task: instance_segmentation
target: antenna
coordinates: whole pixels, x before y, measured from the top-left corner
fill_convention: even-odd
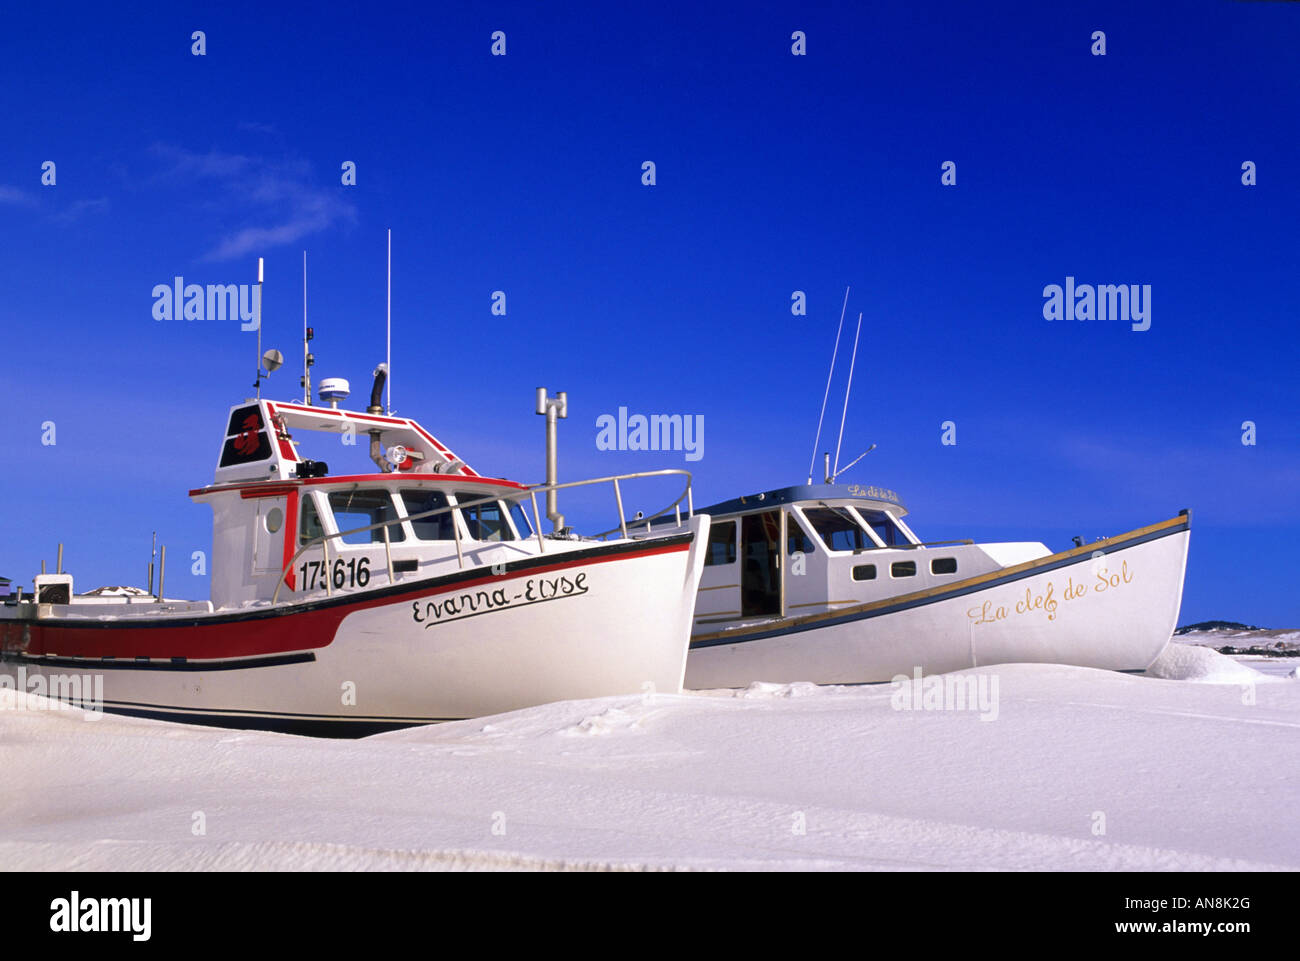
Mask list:
[[[304,405],[311,406],[311,394],[310,367],[314,360],[309,352],[309,342],[312,338],[314,333],[311,328],[307,326],[307,253],[304,249],[303,254],[303,376],[301,382],[304,392]]]
[[[827,383],[812,456],[807,483],[812,484],[813,466],[815,462],[816,450],[818,445],[832,377],[836,360],[845,311],[850,288],[846,285],[846,290],[832,361]]]
[[[877,444],[872,444],[869,448],[842,469],[833,475],[829,473],[828,467],[828,483],[834,483],[838,476],[846,472],[876,448]]]
[[[832,479],[839,474],[838,464],[849,397],[853,377],[856,353],[863,314],[860,312],[855,336],[855,340],[845,398],[842,414],[841,424],[835,459],[835,468],[832,474]]]
[[[386,386],[386,399],[385,406],[387,415],[392,415],[391,396],[391,227],[387,232],[387,279],[387,346],[386,361],[388,368],[388,376]]]
[[[262,377],[261,368],[262,349],[261,344],[261,312],[262,286],[264,277],[263,258],[258,257],[258,276],[257,283],[258,287],[257,306],[257,343],[258,365],[255,382],[256,396],[260,400],[260,385]]]

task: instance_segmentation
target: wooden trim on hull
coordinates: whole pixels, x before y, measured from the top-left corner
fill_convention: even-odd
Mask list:
[[[1097,551],[1111,553],[1167,536],[1190,530],[1190,512],[1174,518],[1065,551],[942,586],[827,612],[782,620],[772,620],[757,624],[692,636],[690,650],[735,644],[817,629],[826,626],[881,616],[950,599],[1086,561]]]

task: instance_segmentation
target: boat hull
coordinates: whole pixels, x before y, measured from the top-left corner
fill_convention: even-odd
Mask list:
[[[698,546],[707,535],[708,517],[699,517],[688,535],[649,542],[624,542],[545,555],[506,565],[500,574],[484,568],[292,608],[136,623],[138,617],[91,625],[65,617],[3,622],[5,658],[0,670],[16,681],[22,675],[25,690],[55,695],[56,680],[101,678],[103,710],[227,727],[267,729],[319,735],[356,736],[399,727],[487,715],[553,701],[650,690],[676,692],[682,687],[688,638],[703,558]]]
[[[1035,662],[1060,663],[1120,671],[1144,671],[1169,643],[1180,609],[1191,517],[1183,516],[1106,540],[927,591],[810,616],[747,625],[693,637],[685,684],[692,689],[742,687],[754,682],[881,683],[913,672],[938,673],[1000,663]]]

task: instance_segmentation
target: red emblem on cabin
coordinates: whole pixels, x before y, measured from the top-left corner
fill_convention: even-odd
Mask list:
[[[235,452],[244,456],[253,455],[258,449],[259,445],[257,431],[259,424],[257,414],[247,416],[243,424],[244,432],[235,438],[233,445]]]

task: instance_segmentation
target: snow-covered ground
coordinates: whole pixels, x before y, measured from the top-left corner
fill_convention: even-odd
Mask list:
[[[953,692],[959,680],[986,698],[972,710],[901,709],[901,691],[892,686],[756,685],[747,691],[616,697],[555,704],[485,719],[403,731],[357,742],[217,730],[58,710],[42,699],[0,691],[0,862],[8,869],[533,869],[537,868],[854,869],[1073,869],[1096,870],[1300,869],[1300,680],[1284,677],[1300,660],[1280,657],[1274,677],[1204,646],[1174,644],[1146,677],[1043,664],[1001,666],[944,676]]]

